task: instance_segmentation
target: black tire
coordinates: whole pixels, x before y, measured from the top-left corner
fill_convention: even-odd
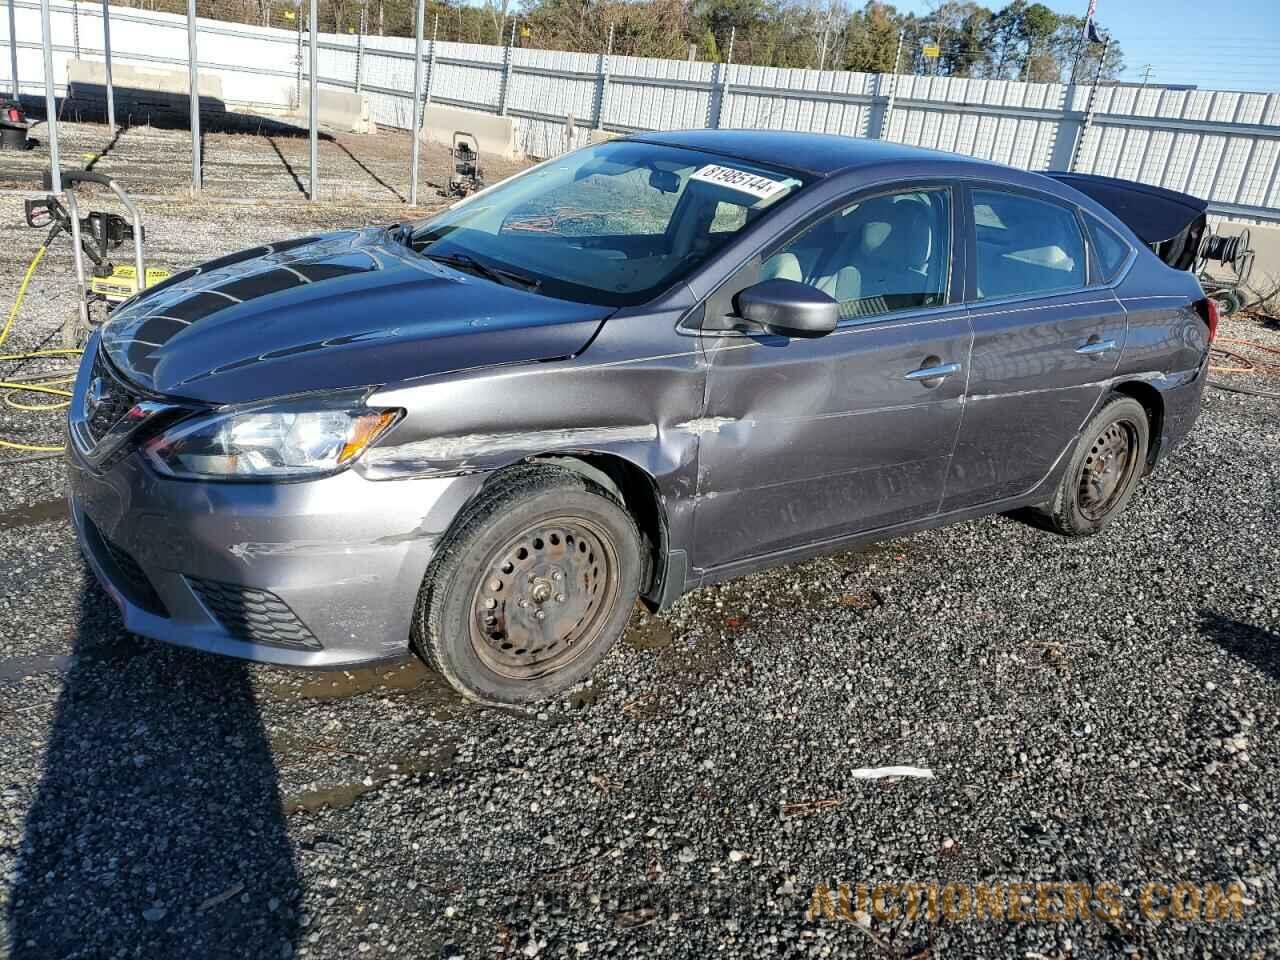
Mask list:
[[[1110,398],[1085,427],[1051,501],[1033,512],[1046,526],[1065,536],[1076,537],[1093,535],[1106,527],[1126,506],[1146,468],[1150,437],[1150,425],[1145,407],[1135,399],[1118,395]]]
[[[622,634],[638,595],[642,568],[641,537],[633,519],[614,496],[591,479],[561,467],[529,463],[497,475],[461,513],[426,573],[415,613],[412,641],[415,651],[465,697],[489,702],[520,703],[552,697],[586,678]]]

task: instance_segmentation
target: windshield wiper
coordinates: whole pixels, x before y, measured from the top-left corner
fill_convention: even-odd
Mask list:
[[[514,285],[535,292],[541,285],[541,280],[512,271],[491,266],[466,253],[438,253],[424,252],[424,257],[464,271],[469,272],[508,286]]]

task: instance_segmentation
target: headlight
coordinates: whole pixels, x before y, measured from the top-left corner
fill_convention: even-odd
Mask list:
[[[179,423],[145,445],[147,458],[162,473],[179,478],[248,480],[301,478],[335,472],[349,465],[396,421],[401,411],[362,407],[360,398],[347,394],[337,398],[307,398],[221,411]]]

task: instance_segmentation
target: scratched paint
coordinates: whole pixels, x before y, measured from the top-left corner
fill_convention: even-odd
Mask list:
[[[722,428],[728,427],[741,422],[749,425],[752,421],[742,421],[732,417],[705,417],[691,420],[676,424],[676,429],[685,431],[696,436],[701,436],[709,434],[718,434]]]
[[[517,454],[524,451],[544,452],[554,450],[589,448],[631,442],[648,442],[658,439],[655,425],[635,425],[471,434],[430,438],[370,451],[364,462],[366,472],[375,476],[391,473],[406,475],[429,475],[433,473],[476,469],[474,461],[484,457]]]

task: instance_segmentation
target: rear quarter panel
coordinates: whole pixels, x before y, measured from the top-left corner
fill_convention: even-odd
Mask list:
[[[1198,281],[1191,273],[1170,268],[1144,248],[1127,276],[1115,290],[1128,315],[1127,337],[1115,376],[1117,384],[1141,380],[1159,392],[1161,400],[1161,437],[1152,437],[1155,459],[1163,457],[1187,435],[1198,415],[1207,373],[1208,329],[1194,305],[1203,295]]]

